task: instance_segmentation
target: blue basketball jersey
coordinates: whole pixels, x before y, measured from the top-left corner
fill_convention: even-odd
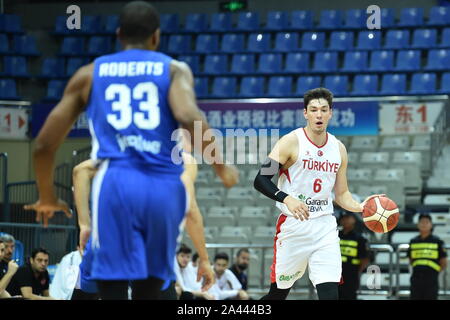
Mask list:
[[[133,49],[97,58],[94,63],[94,71],[90,98],[87,108],[87,115],[92,138],[92,148],[91,159],[104,159],[134,161],[141,164],[148,165],[148,170],[168,173],[181,174],[183,168],[181,163],[177,164],[172,161],[172,152],[179,154],[176,141],[172,141],[172,134],[178,127],[178,123],[174,118],[168,103],[168,93],[170,85],[170,65],[172,58],[159,52],[137,49]]]

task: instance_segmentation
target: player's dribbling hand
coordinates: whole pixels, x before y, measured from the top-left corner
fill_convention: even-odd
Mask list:
[[[368,197],[360,204],[361,210],[362,213],[364,209],[364,207],[369,200],[376,197],[384,197],[387,195],[385,194],[374,194],[376,195],[372,195]]]
[[[199,260],[199,263],[197,277],[197,281],[200,281],[203,277],[203,282],[201,290],[206,291],[212,287],[212,286],[215,282],[215,278],[213,270],[212,270],[210,262],[207,260]]]
[[[32,210],[36,211],[36,222],[43,222],[43,227],[48,227],[48,220],[52,218],[55,212],[62,211],[65,213],[68,218],[72,217],[71,209],[69,207],[66,202],[60,199],[57,199],[56,202],[42,203],[39,199],[35,204],[24,205],[24,210]]]
[[[225,187],[230,188],[239,182],[239,172],[237,168],[233,165],[225,164],[224,165],[217,168],[216,166],[216,173],[220,178]]]
[[[294,218],[299,219],[302,221],[310,219],[309,218],[309,211],[307,205],[299,200],[296,199],[290,196],[288,196],[283,200],[284,204],[288,207],[289,211],[293,214]]]

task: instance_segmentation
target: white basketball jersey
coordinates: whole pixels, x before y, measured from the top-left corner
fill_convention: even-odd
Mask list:
[[[286,170],[280,170],[278,182],[278,188],[293,197],[305,203],[309,209],[310,219],[329,214],[333,214],[332,194],[334,187],[337,173],[341,163],[341,158],[338,140],[332,135],[328,133],[324,145],[319,147],[312,142],[307,135],[303,127],[293,131],[298,139],[299,148],[298,159],[291,167]],[[286,215],[292,216],[292,214],[284,203],[276,202],[276,206]]]

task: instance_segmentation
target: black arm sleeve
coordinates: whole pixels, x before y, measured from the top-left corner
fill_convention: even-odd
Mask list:
[[[283,201],[288,195],[282,191],[280,191],[276,185],[271,181],[273,177],[278,171],[282,166],[281,164],[271,158],[267,158],[266,162],[262,166],[254,180],[254,188],[263,194],[271,199],[282,203]]]

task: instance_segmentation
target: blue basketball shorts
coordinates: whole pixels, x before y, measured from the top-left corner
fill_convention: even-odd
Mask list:
[[[159,172],[150,169],[148,165],[141,165],[131,164],[130,161],[106,160],[101,164],[92,184],[91,196],[92,204],[92,251],[93,255],[91,275],[94,280],[136,280],[154,277],[164,280],[176,280],[173,268],[177,242],[188,206],[188,199],[186,190],[178,174]]]
[[[90,238],[85,248],[83,255],[82,261],[79,267],[80,269],[80,289],[85,292],[90,293],[97,293],[98,291],[96,281],[92,279],[92,273],[91,275],[93,256],[93,252],[91,248],[91,238]]]

